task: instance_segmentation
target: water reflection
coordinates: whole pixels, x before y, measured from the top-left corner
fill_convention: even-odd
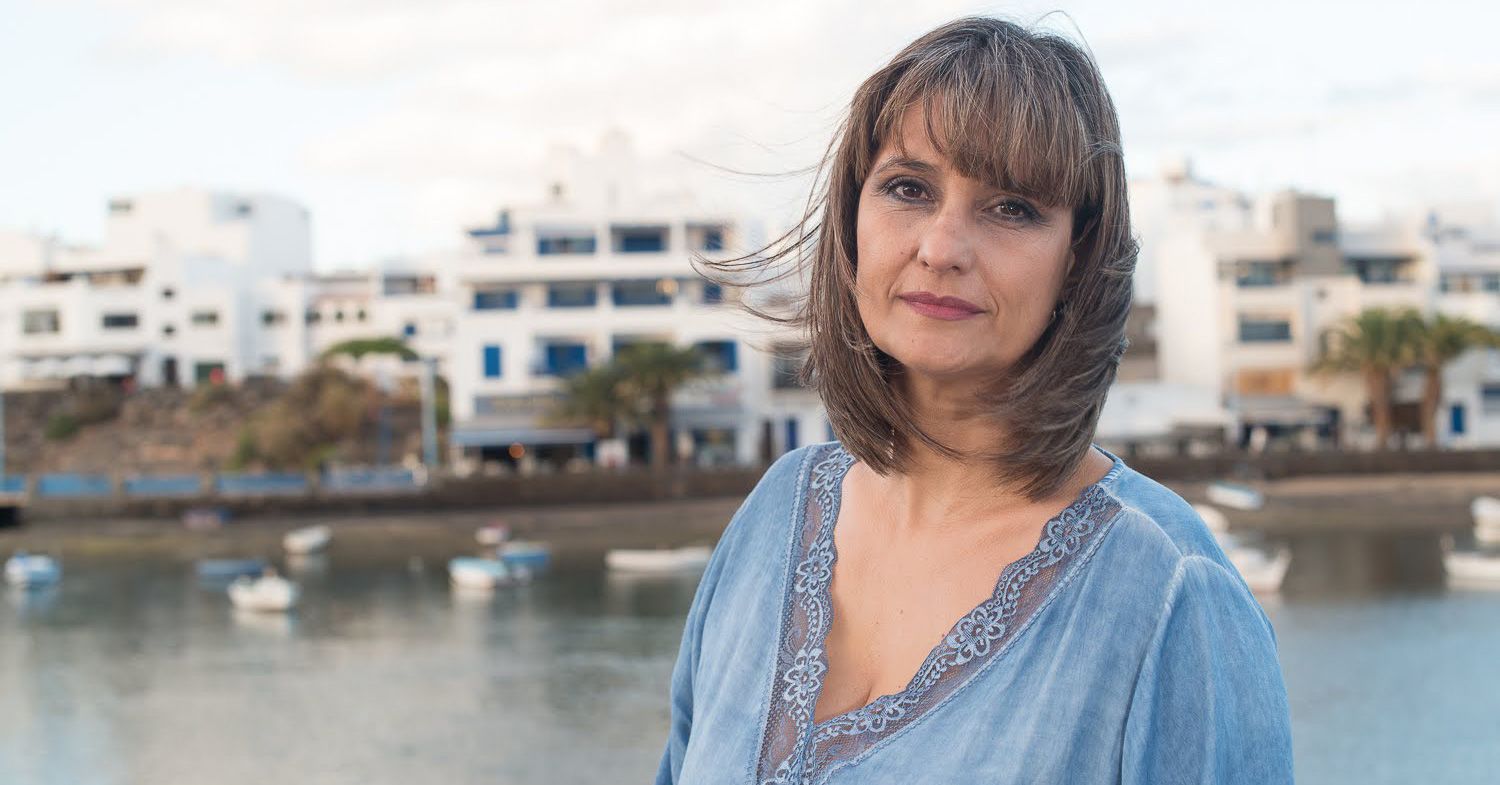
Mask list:
[[[514,782],[618,783],[650,780],[666,733],[668,678],[699,575],[649,576],[574,570],[544,575],[531,584],[478,593],[454,590],[435,556],[413,571],[406,553],[379,560],[338,552],[306,567],[303,600],[294,614],[236,613],[222,588],[197,581],[192,562],[166,559],[94,564],[72,561],[64,584],[41,591],[8,591],[0,609],[0,781],[64,785],[125,782],[175,783]],[[1420,781],[1478,784],[1500,769],[1500,679],[1494,675],[1493,653],[1500,650],[1500,593],[1453,591],[1333,598],[1259,598],[1274,622],[1292,702],[1299,782],[1338,784]]]

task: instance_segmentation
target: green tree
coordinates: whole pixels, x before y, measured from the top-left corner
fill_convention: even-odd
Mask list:
[[[1414,309],[1371,308],[1350,318],[1333,332],[1323,354],[1314,366],[1314,371],[1320,373],[1358,373],[1364,381],[1376,433],[1377,449],[1387,449],[1392,431],[1392,397],[1395,373],[1412,364],[1415,358],[1415,335],[1420,328],[1421,317]]]
[[[586,423],[600,439],[613,438],[617,425],[621,420],[632,421],[636,412],[635,403],[626,387],[624,370],[614,362],[573,374],[564,380],[562,395],[545,419],[551,424]]]
[[[1424,384],[1420,410],[1424,439],[1428,447],[1437,447],[1437,417],[1442,398],[1442,371],[1447,364],[1473,348],[1500,345],[1500,334],[1468,319],[1440,314],[1436,314],[1426,319],[1418,319],[1413,326],[1413,358],[1423,374]]]
[[[367,354],[386,355],[394,355],[405,361],[419,360],[419,355],[406,344],[403,339],[395,337],[383,337],[381,338],[366,338],[346,340],[330,347],[322,353],[321,358],[326,359],[341,355],[347,355],[357,361]]]
[[[652,468],[661,469],[666,467],[669,445],[670,403],[673,392],[686,383],[704,373],[701,353],[693,347],[681,348],[658,342],[644,342],[627,347],[618,354],[615,361],[624,376],[624,386],[630,393],[649,425],[651,437]]]

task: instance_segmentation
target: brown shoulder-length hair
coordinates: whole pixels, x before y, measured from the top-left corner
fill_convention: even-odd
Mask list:
[[[1035,500],[1057,492],[1086,457],[1106,395],[1124,350],[1137,245],[1131,234],[1118,120],[1096,64],[1088,51],[1063,37],[995,18],[971,17],[950,22],[915,40],[860,86],[817,172],[817,182],[801,220],[792,230],[754,254],[717,262],[697,260],[721,276],[705,275],[733,286],[745,286],[743,272],[791,266],[755,282],[768,283],[800,271],[808,286],[790,316],[758,308],[742,297],[741,306],[757,316],[801,328],[807,357],[800,380],[820,393],[833,429],[846,449],[880,474],[906,470],[916,441],[949,458],[988,461],[1000,482]],[[1006,443],[977,455],[960,453],[918,427],[894,379],[901,365],[872,343],[855,305],[856,223],[860,193],[879,149],[896,131],[905,109],[922,106],[933,145],[964,175],[1046,204],[1072,206],[1074,262],[1063,285],[1054,318],[1037,341],[1013,367],[984,387],[976,403],[1006,424]]]

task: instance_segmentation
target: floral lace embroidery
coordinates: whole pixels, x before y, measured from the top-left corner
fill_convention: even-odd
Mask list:
[[[865,706],[814,724],[813,715],[828,666],[824,645],[831,623],[830,583],[836,556],[833,534],[838,515],[843,477],[856,460],[837,443],[831,443],[815,461],[809,481],[810,496],[801,507],[796,542],[799,546],[783,613],[776,679],[762,749],[758,781],[767,785],[800,785],[830,772],[837,764],[849,762],[959,689],[1017,633],[1046,601],[1067,564],[1112,521],[1120,506],[1107,489],[1124,467],[1117,459],[1107,474],[1047,524],[1035,549],[1003,570],[992,596],[955,623],[901,692],[880,697]]]

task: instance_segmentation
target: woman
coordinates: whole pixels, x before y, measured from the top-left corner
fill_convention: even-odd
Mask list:
[[[731,519],[692,603],[671,687],[672,721],[657,783],[1291,783],[1288,707],[1269,620],[1199,518],[1182,499],[1091,443],[1097,419],[1123,349],[1134,259],[1116,114],[1091,57],[1064,39],[993,19],[969,18],[948,24],[915,41],[860,87],[826,167],[826,189],[774,259],[802,261],[810,271],[809,295],[798,317],[811,345],[804,377],[820,392],[839,441],[810,445],[781,456]]]

